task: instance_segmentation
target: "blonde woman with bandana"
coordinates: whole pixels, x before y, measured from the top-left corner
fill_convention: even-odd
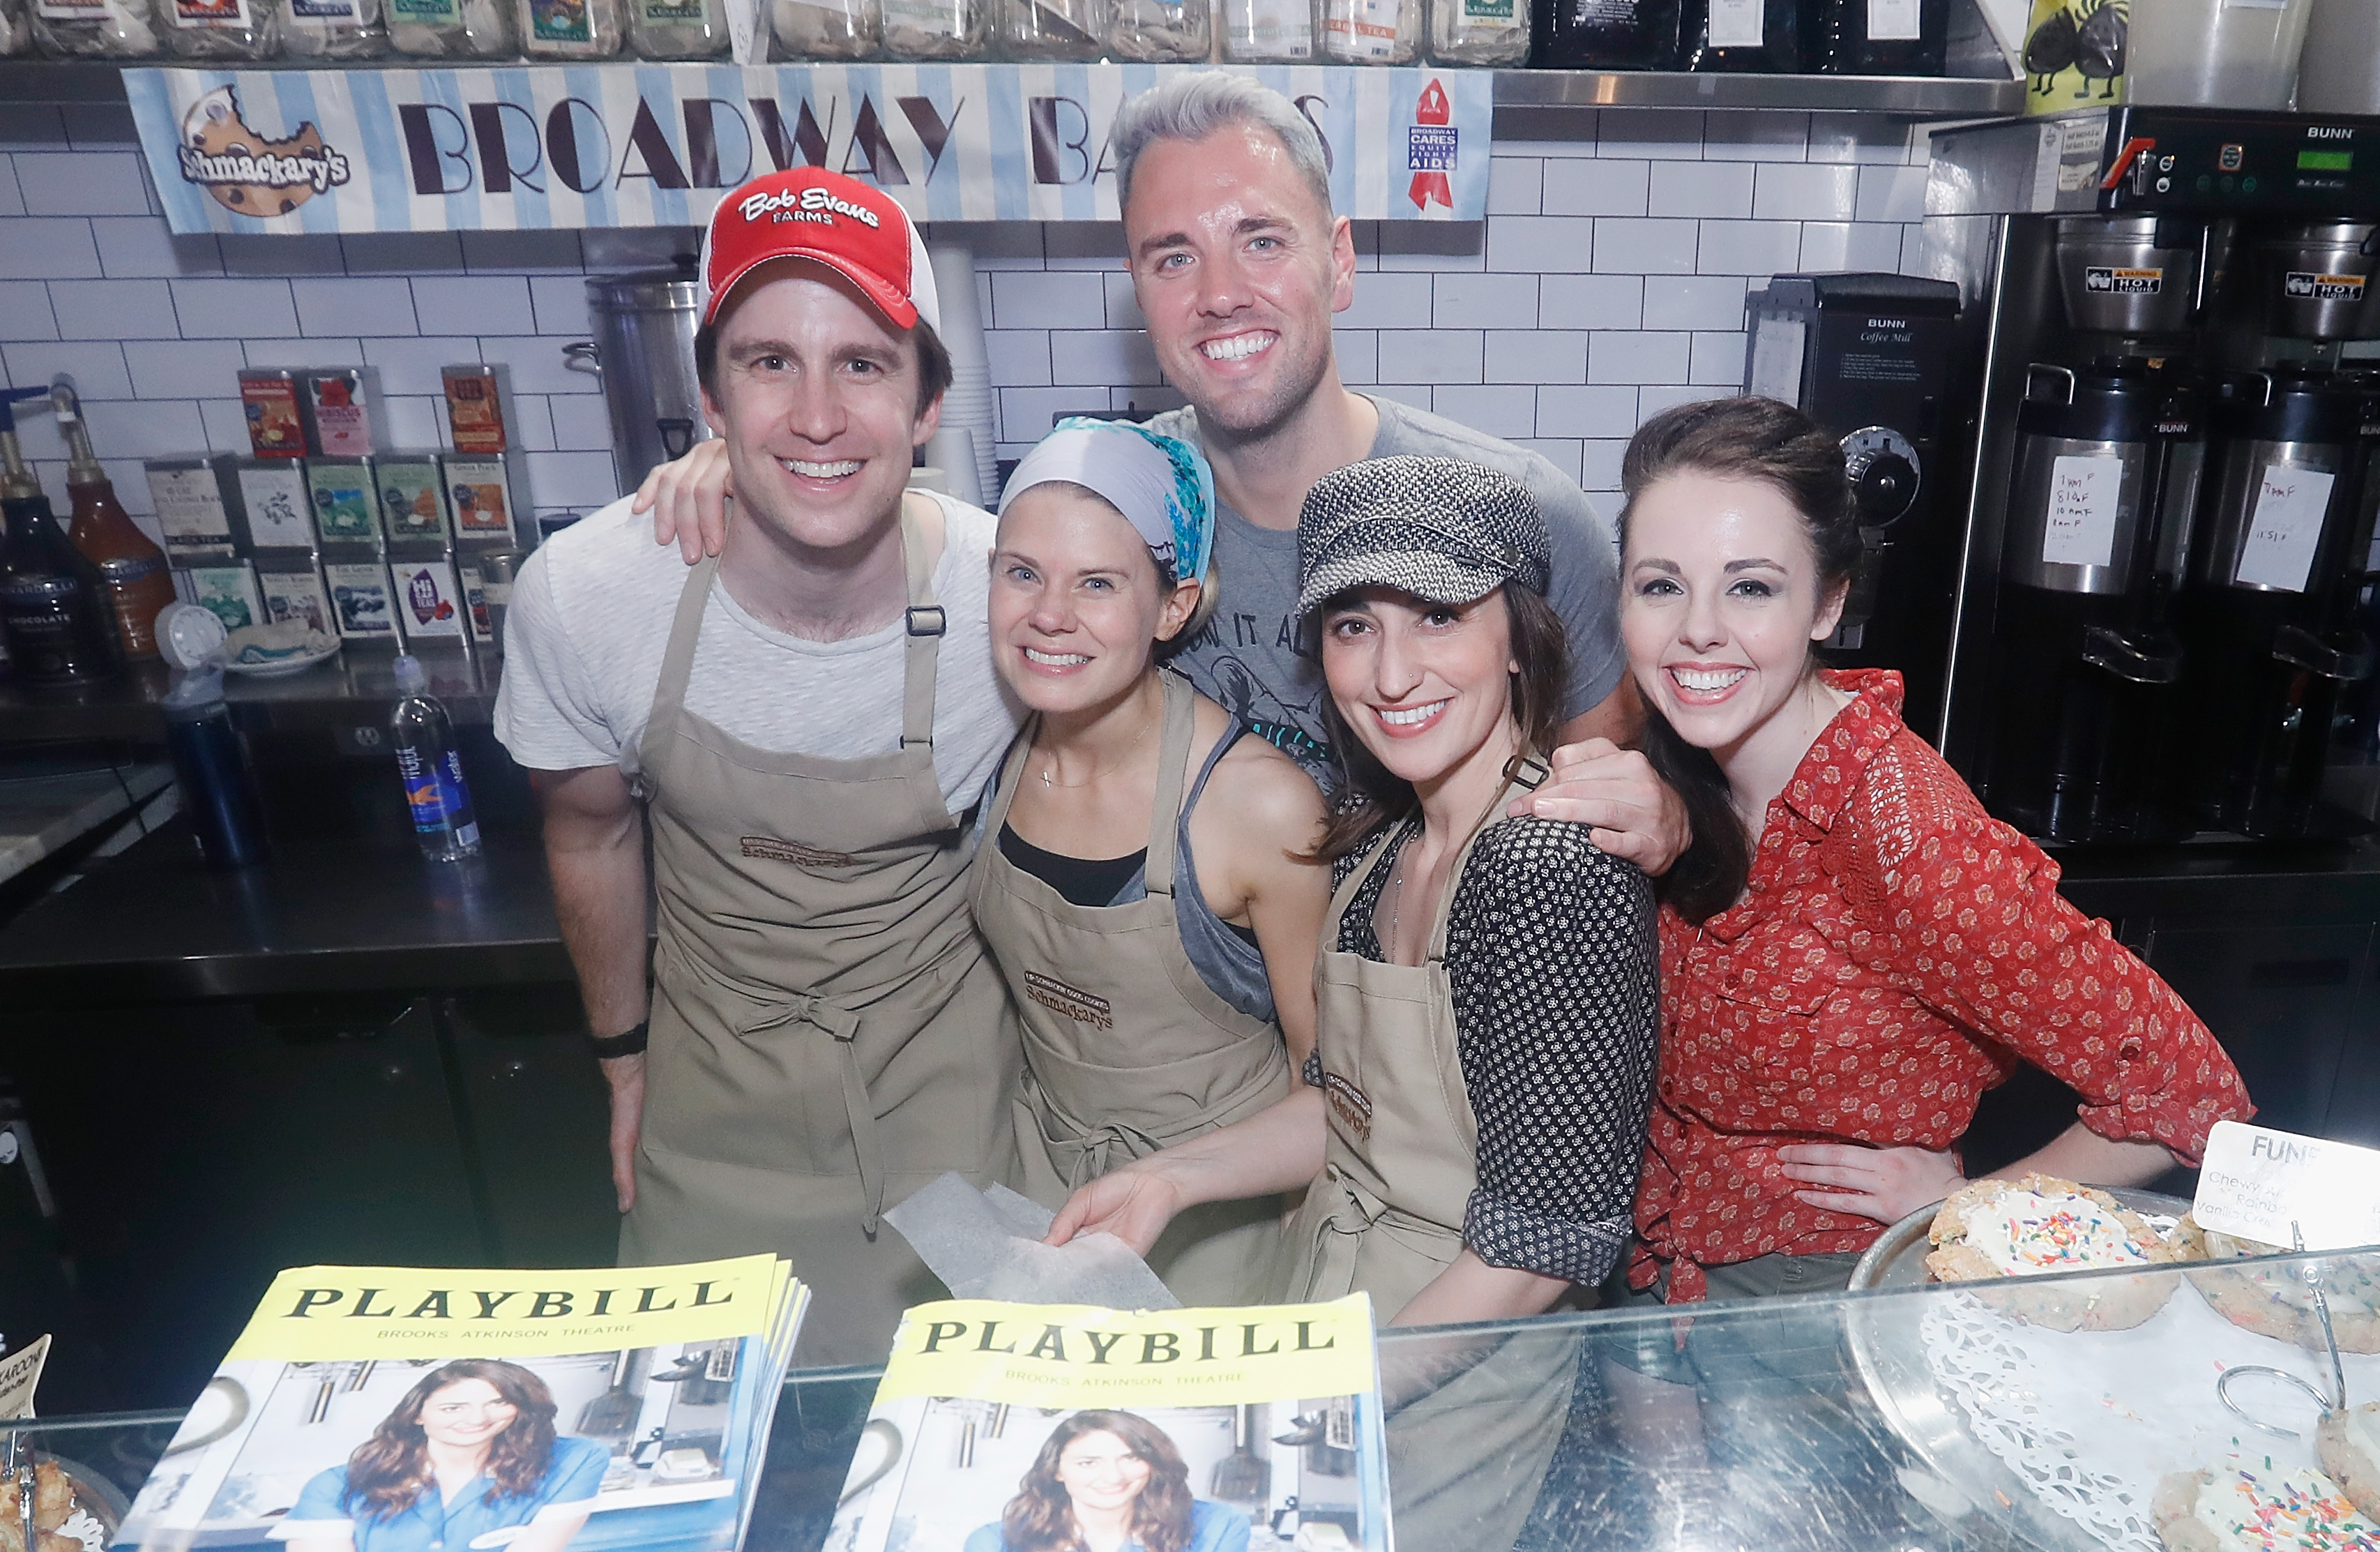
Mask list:
[[[1309,860],[1325,816],[1322,797],[1298,766],[1161,665],[1212,615],[1213,482],[1202,456],[1186,443],[1123,422],[1065,422],[1020,463],[1004,493],[988,604],[997,673],[1030,713],[991,797],[971,883],[974,915],[1021,1012],[1027,1058],[1017,1118],[1029,1190],[1054,1209],[1077,1187],[1126,1162],[1271,1109],[1313,1045],[1313,968],[1330,871]],[[1255,1297],[1271,1264],[1284,1198],[1213,1203],[1181,1215],[1149,1252],[1149,1265],[1187,1304],[1237,1303]],[[1313,1145],[1285,1124],[1250,1142],[1300,1155]]]

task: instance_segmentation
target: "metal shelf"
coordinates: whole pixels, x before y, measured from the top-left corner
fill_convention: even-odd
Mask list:
[[[1606,107],[1863,112],[1909,118],[1988,117],[2017,114],[2023,111],[2023,83],[2018,80],[1947,78],[1505,70],[1497,72],[1493,100],[1498,109],[1585,109]]]
[[[1994,116],[2022,112],[2022,85],[2020,81],[1945,78],[1783,76],[1506,69],[1495,72],[1494,101],[1498,109],[1556,110],[1626,107],[1804,110],[1870,113],[1909,118]],[[97,61],[0,61],[0,103],[63,104],[125,102],[119,66]],[[238,68],[315,68],[314,61],[274,61]],[[443,67],[431,61],[391,61],[355,67]],[[136,61],[142,67],[173,61]],[[223,68],[222,63],[192,67]]]

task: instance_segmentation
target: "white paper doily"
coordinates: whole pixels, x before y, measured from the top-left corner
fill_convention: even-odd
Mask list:
[[[2301,1437],[2288,1440],[2253,1428],[2223,1407],[2215,1387],[2224,1369],[2240,1364],[2268,1364],[2327,1389],[2327,1357],[2247,1332],[2211,1310],[2186,1282],[2159,1314],[2131,1331],[2068,1334],[2010,1321],[1965,1293],[1933,1299],[1920,1322],[1920,1336],[1937,1384],[1963,1409],[1972,1432],[2049,1509],[2119,1552],[2162,1552],[2148,1512],[2156,1485],[2168,1473],[2216,1465],[2236,1457],[2258,1471],[2314,1465],[2312,1402],[2274,1383],[2234,1382],[2233,1395],[2271,1421],[2301,1429]],[[2344,1361],[2350,1402],[2380,1399],[2380,1356],[2348,1354]]]

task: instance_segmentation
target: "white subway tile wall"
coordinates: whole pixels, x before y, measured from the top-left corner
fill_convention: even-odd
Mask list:
[[[1673,404],[1732,391],[1742,377],[1744,293],[1781,270],[1917,270],[1925,179],[1923,130],[1865,115],[1605,109],[1572,140],[1499,141],[1482,225],[1357,223],[1355,300],[1335,322],[1340,374],[1350,385],[1447,415],[1541,451],[1609,507],[1626,439],[1644,418]],[[150,499],[137,459],[153,454],[247,447],[235,376],[243,367],[370,364],[380,371],[393,436],[416,446],[443,440],[438,368],[471,360],[506,364],[535,503],[541,511],[585,511],[617,488],[598,380],[565,368],[561,348],[587,333],[586,273],[660,264],[694,245],[687,231],[482,232],[285,238],[170,236],[121,111],[0,109],[0,362],[10,386],[33,386],[68,371],[90,403],[92,433],[128,505],[145,516]],[[948,225],[930,234],[973,246],[1003,457],[1019,456],[1060,414],[1172,407],[1134,301],[1116,225]],[[45,418],[27,417],[24,441],[55,493],[63,486],[63,447]]]

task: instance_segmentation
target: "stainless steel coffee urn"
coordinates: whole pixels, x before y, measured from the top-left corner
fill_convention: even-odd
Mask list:
[[[565,348],[574,368],[601,374],[613,434],[613,450],[622,492],[634,489],[652,467],[683,455],[695,443],[713,435],[705,420],[694,357],[694,340],[700,320],[702,291],[690,260],[678,268],[589,276],[586,286],[593,339]]]
[[[2155,840],[2183,833],[2163,782],[2176,723],[2185,653],[2167,617],[2176,575],[2185,553],[2204,451],[2195,392],[2188,381],[2131,358],[2076,368],[2034,364],[2018,422],[2017,452],[1999,568],[2002,590],[1996,630],[1997,692],[1985,796],[1992,808],[2034,835],[2063,840]]]
[[[2195,755],[2190,794],[2203,818],[2260,837],[2302,836],[2315,829],[2322,769],[2340,690],[2371,672],[2373,644],[2349,624],[2350,574],[2362,572],[2362,556],[2350,557],[2360,506],[2362,401],[2352,386],[2327,374],[2277,370],[2241,374],[2226,382],[2212,414],[2215,440],[2202,532],[2194,543],[2182,618],[2191,643]]]

